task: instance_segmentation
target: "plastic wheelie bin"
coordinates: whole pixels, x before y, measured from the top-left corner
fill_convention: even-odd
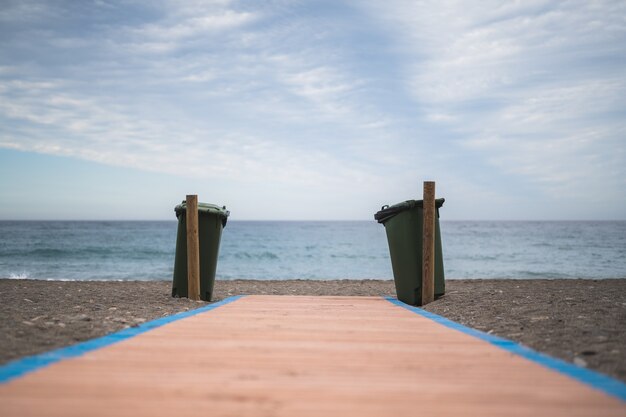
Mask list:
[[[421,293],[422,287],[423,200],[410,200],[391,206],[384,206],[374,216],[377,221],[385,226],[392,265],[397,297],[400,301],[412,305],[422,305]],[[435,297],[445,294],[445,283],[441,236],[439,222],[439,209],[446,200],[442,198],[435,201],[436,210],[435,231],[435,261],[434,270],[435,280],[434,285]]]
[[[198,203],[198,231],[200,262],[200,299],[207,301],[211,301],[214,285],[221,234],[230,213],[225,207],[204,203]],[[187,250],[186,211],[187,207],[184,201],[175,207],[175,212],[178,219],[178,226],[172,290],[172,297],[188,297]]]

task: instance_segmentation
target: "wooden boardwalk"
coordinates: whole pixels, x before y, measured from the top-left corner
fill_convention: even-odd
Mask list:
[[[182,416],[293,416],[359,416],[550,416],[626,416],[626,403],[616,397],[472,336],[441,324],[392,303],[384,298],[354,297],[247,296],[217,308],[176,321],[70,359],[63,360],[6,381],[0,385],[0,417],[36,416]]]

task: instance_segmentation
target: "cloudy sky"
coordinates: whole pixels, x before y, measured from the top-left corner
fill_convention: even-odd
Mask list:
[[[344,1],[54,1],[0,0],[0,219],[174,219],[173,207],[189,193],[197,193],[200,200],[228,206],[234,219],[370,219],[381,205],[421,197],[423,180],[436,180],[438,196],[447,198],[441,217],[449,219],[626,219],[626,1],[404,1],[400,0]]]

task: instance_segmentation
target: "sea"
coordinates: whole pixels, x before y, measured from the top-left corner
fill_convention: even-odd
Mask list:
[[[511,279],[556,278],[626,278],[626,221],[442,221],[441,227],[445,276],[449,279],[502,278]],[[174,221],[0,221],[0,278],[23,279],[103,280],[172,280],[178,223]],[[244,221],[229,220],[222,234],[216,278],[224,280],[241,279],[392,279],[393,275],[384,226],[372,221]]]

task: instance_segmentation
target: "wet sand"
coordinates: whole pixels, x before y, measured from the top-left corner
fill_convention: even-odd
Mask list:
[[[626,279],[606,280],[448,280],[445,296],[428,305],[425,309],[474,328],[517,341],[544,353],[605,373],[626,382]],[[157,318],[199,307],[207,303],[170,297],[170,281],[138,281],[122,282],[100,281],[53,281],[0,279],[0,363],[80,342]],[[331,280],[327,281],[297,280],[276,281],[235,280],[216,282],[214,301],[239,294],[314,295],[368,296],[395,295],[393,282],[385,280]]]

